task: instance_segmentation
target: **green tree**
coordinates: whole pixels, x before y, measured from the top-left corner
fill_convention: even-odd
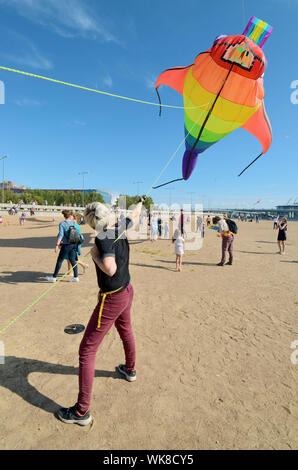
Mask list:
[[[126,205],[125,209],[127,209],[133,205],[135,205],[140,201],[141,197],[141,196],[135,195],[137,196],[124,195],[120,195],[115,204],[117,208],[118,207],[119,207],[121,199],[124,197],[126,202],[125,207]],[[154,203],[151,197],[147,197],[144,195],[143,194],[142,198],[145,199],[143,206],[147,209],[145,210],[150,211],[150,206],[153,205],[154,205]]]

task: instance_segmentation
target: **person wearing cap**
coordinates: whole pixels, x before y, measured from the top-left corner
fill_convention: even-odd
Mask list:
[[[229,252],[229,259],[228,263],[226,263],[228,265],[232,265],[233,261],[233,246],[234,236],[230,231],[227,222],[222,218],[218,216],[215,216],[212,221],[214,225],[218,226],[218,232],[220,233],[222,240],[222,256],[221,261],[216,265],[220,266],[224,266],[225,265],[226,256],[227,252]]]
[[[61,421],[71,424],[88,425],[92,420],[90,413],[90,406],[95,367],[96,353],[103,339],[114,324],[123,343],[125,358],[125,364],[121,364],[116,368],[119,372],[128,382],[136,381],[135,360],[135,341],[132,329],[130,313],[133,297],[133,288],[130,282],[129,265],[129,246],[125,231],[138,221],[141,212],[142,202],[137,205],[132,214],[121,222],[115,224],[115,215],[103,204],[96,202],[87,205],[84,214],[85,220],[97,233],[94,246],[91,251],[92,258],[95,264],[99,289],[98,302],[89,321],[79,349],[79,392],[76,404],[69,408],[58,409],[57,416]]]

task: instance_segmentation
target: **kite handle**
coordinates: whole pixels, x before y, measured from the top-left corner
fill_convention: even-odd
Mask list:
[[[158,97],[160,107],[159,116],[161,116],[162,105],[160,96],[157,88],[155,89]]]
[[[161,187],[172,183],[177,181],[181,181],[185,179],[183,178],[178,178],[173,180],[172,180],[166,183],[164,183],[160,185],[156,186],[152,186],[152,189],[156,189]]]
[[[238,176],[238,177],[242,175],[255,161],[263,155],[263,153],[262,153],[256,157],[246,168],[244,168]]]

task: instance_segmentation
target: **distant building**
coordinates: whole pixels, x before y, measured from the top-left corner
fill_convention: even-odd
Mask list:
[[[277,210],[280,216],[284,216],[291,220],[292,219],[293,220],[298,219],[298,203],[294,203],[292,204],[286,205],[282,205],[276,206],[276,210]]]
[[[26,187],[24,186],[20,186],[15,183],[12,182],[7,180],[4,180],[3,183],[0,183],[1,190],[2,189],[4,184],[4,190],[7,191],[9,190],[14,192],[17,193],[21,193],[26,190]]]

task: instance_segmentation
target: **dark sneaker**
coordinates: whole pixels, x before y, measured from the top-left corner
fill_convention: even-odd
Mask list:
[[[57,413],[57,417],[62,421],[65,423],[72,424],[78,424],[82,426],[88,425],[92,422],[92,418],[89,411],[86,414],[82,416],[78,414],[75,408],[75,406],[68,408],[60,408]]]
[[[232,262],[227,262],[226,265],[232,265]]]
[[[220,263],[217,264],[217,266],[224,266],[224,264],[220,262]]]
[[[129,372],[126,370],[126,366],[124,364],[120,364],[117,368],[118,371],[123,375],[124,375],[126,380],[130,382],[135,381],[136,379],[136,370]]]

